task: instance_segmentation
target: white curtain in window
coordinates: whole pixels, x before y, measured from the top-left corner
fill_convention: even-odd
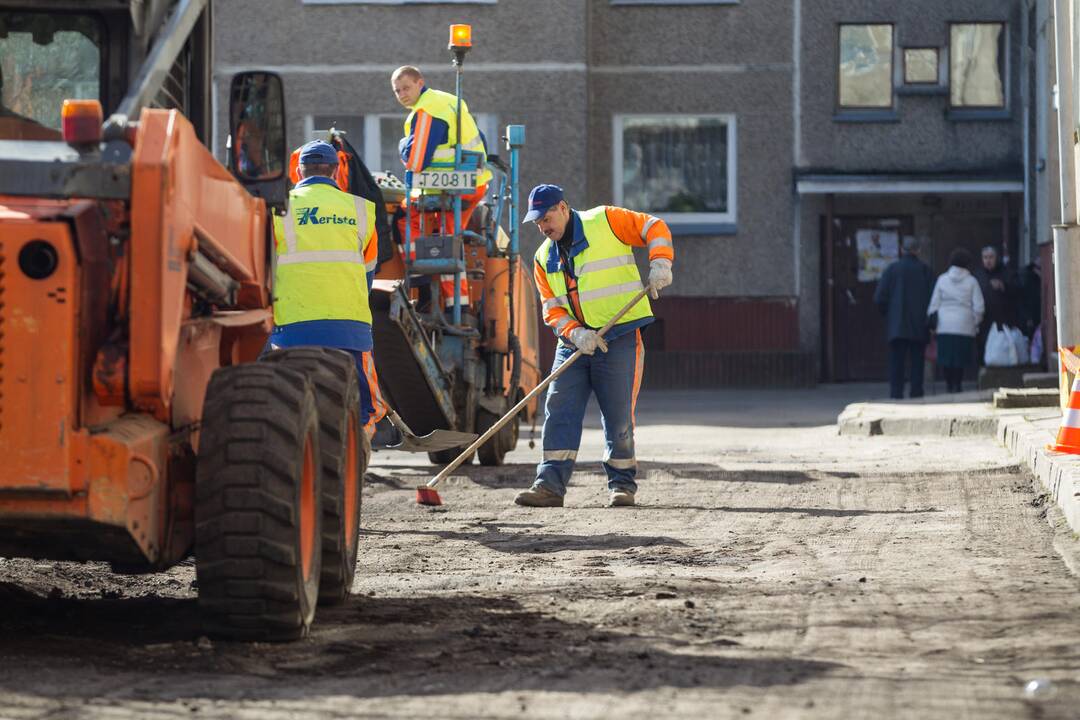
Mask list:
[[[951,27],[951,102],[954,107],[1004,107],[1003,85],[999,63],[999,46],[1003,29],[1002,24],[958,24]]]
[[[892,91],[892,63],[893,45],[891,25],[845,25],[840,27],[839,90],[839,102],[842,107],[867,108],[889,108],[893,106]]]
[[[645,212],[677,212],[724,213],[729,211],[728,182],[728,124],[723,118],[698,117],[654,118],[634,117],[623,120],[623,203],[632,209]]]

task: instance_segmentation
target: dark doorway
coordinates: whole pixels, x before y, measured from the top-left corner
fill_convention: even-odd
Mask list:
[[[905,237],[914,233],[914,222],[912,216],[872,217],[833,217],[830,229],[828,218],[823,218],[823,243],[829,246],[823,256],[831,266],[824,292],[828,294],[831,277],[831,302],[822,303],[826,313],[832,312],[831,327],[832,347],[833,381],[878,381],[887,378],[887,347],[884,331],[884,321],[872,299],[881,274],[888,265],[898,259],[899,247]]]

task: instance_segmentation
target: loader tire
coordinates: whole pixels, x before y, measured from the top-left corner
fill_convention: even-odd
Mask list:
[[[479,448],[477,453],[480,464],[484,466],[500,466],[504,464],[506,454],[516,448],[519,419],[516,415],[491,438]],[[477,429],[479,433],[485,432],[499,420],[502,416],[496,416],[484,410],[477,410]]]
[[[281,363],[306,375],[313,384],[321,434],[319,440],[323,474],[322,519],[322,570],[319,589],[319,602],[325,606],[345,602],[350,592],[356,571],[361,516],[363,480],[370,454],[370,445],[360,421],[360,388],[355,358],[347,352],[329,348],[300,347],[275,351],[264,357],[263,361]]]
[[[318,416],[311,382],[301,373],[283,365],[252,363],[217,369],[210,379],[203,411],[196,478],[195,519],[196,574],[199,587],[198,603],[206,633],[221,638],[241,640],[288,641],[307,635],[316,610],[321,566],[321,476]]]

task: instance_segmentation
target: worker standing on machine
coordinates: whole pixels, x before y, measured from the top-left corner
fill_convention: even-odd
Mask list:
[[[533,486],[515,496],[516,504],[537,507],[561,507],[579,448],[586,405],[591,393],[595,393],[602,415],[606,446],[603,464],[608,478],[609,506],[627,506],[635,503],[637,465],[634,446],[634,410],[642,377],[644,353],[640,329],[654,320],[648,299],[642,297],[602,339],[596,331],[607,323],[643,288],[631,247],[647,247],[650,261],[648,287],[655,300],[659,290],[671,285],[674,254],[670,230],[660,218],[617,207],[601,206],[582,211],[571,209],[558,185],[539,185],[532,190],[524,223],[533,222],[546,237],[535,255],[534,275],[543,305],[543,319],[559,338],[552,373],[579,348],[585,355],[554,381],[548,389],[543,430],[543,455]]]
[[[356,358],[361,390],[361,420],[369,439],[374,432],[375,424],[386,414],[386,407],[380,396],[373,358],[372,315],[369,305],[369,292],[374,276],[378,255],[374,202],[341,191],[333,178],[340,162],[335,148],[323,141],[311,141],[300,149],[298,171],[300,179],[290,192],[284,217],[274,217],[275,253],[274,257],[273,306],[275,327],[268,342],[271,349],[301,346],[322,346],[348,351]]]
[[[465,102],[461,102],[461,128],[457,128],[457,109],[458,99],[455,95],[427,87],[419,69],[413,66],[403,66],[394,71],[391,78],[393,91],[400,104],[411,111],[404,123],[404,135],[399,144],[399,151],[406,170],[418,173],[428,168],[433,163],[454,163],[459,131],[462,150],[482,153],[487,157],[486,142]],[[461,196],[461,228],[465,229],[475,208],[485,197],[492,174],[485,168],[478,173],[475,192]],[[433,227],[442,235],[454,234],[453,212],[440,213],[428,213],[424,219],[428,234],[433,234]],[[404,237],[403,222],[410,222],[412,238],[421,235],[421,213],[408,213],[407,198],[403,203],[407,217],[401,219],[401,236]],[[442,294],[448,306],[453,304],[453,275],[441,275]],[[463,276],[461,283],[461,300],[463,305],[468,304],[468,283]],[[438,194],[440,190],[426,189],[422,194]]]

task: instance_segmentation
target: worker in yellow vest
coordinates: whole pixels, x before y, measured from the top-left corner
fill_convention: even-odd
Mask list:
[[[268,342],[272,349],[302,346],[320,346],[346,350],[355,357],[361,384],[361,420],[370,439],[376,424],[387,412],[379,392],[373,357],[372,316],[369,304],[369,292],[377,264],[377,240],[374,202],[341,191],[333,179],[339,160],[336,150],[327,142],[313,141],[300,148],[298,172],[301,179],[290,192],[285,215],[274,219],[275,250],[273,288],[274,329]]]
[[[457,96],[426,86],[420,70],[413,66],[403,66],[394,71],[391,80],[396,99],[410,112],[404,123],[404,135],[399,144],[399,152],[406,171],[421,172],[434,163],[453,163],[455,159],[455,145],[460,131],[462,150],[482,153],[486,161],[487,153],[486,142],[464,100],[461,104],[460,130],[457,115]],[[474,209],[485,197],[492,175],[489,169],[484,168],[478,173],[475,191],[461,196],[461,228],[466,228]],[[428,213],[425,218],[427,233],[453,234],[453,213]],[[453,304],[453,275],[442,275],[441,280],[442,294],[447,305]],[[410,222],[412,237],[420,235],[420,213],[413,212],[398,225],[404,237],[404,222]],[[462,277],[461,292],[463,304],[468,304],[468,283]],[[423,190],[428,194],[438,193],[438,190]]]
[[[516,504],[537,507],[561,507],[577,456],[587,401],[594,392],[601,410],[606,447],[603,464],[608,480],[609,506],[635,505],[637,463],[634,445],[634,411],[642,377],[644,354],[640,329],[655,320],[647,297],[642,299],[601,338],[597,331],[616,315],[643,287],[631,248],[647,247],[650,266],[647,284],[655,300],[659,291],[672,283],[673,246],[669,227],[657,217],[609,205],[580,211],[571,209],[558,185],[539,185],[532,190],[524,222],[533,222],[546,237],[534,257],[534,277],[542,300],[543,318],[558,339],[552,373],[579,348],[585,355],[555,380],[547,391],[543,432],[543,455],[533,486],[515,496]]]

